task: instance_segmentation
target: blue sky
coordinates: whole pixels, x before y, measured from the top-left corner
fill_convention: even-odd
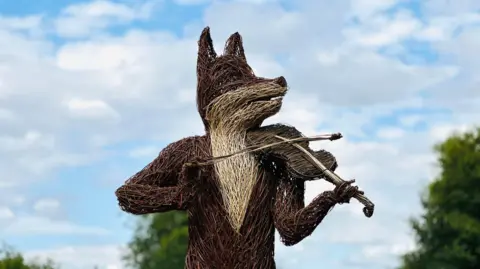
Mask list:
[[[415,246],[406,220],[420,212],[418,196],[437,171],[432,146],[455,130],[467,130],[480,120],[479,59],[476,50],[480,44],[480,4],[474,1],[361,0],[340,1],[221,0],[55,1],[51,0],[13,1],[0,0],[0,162],[0,170],[5,174],[0,180],[0,238],[32,257],[52,257],[69,269],[92,268],[94,264],[110,269],[122,268],[119,259],[120,248],[130,239],[132,218],[118,209],[113,191],[126,179],[145,165],[168,143],[189,135],[202,133],[202,127],[194,105],[196,41],[203,27],[210,26],[218,53],[227,37],[238,30],[243,36],[248,60],[259,76],[270,77],[285,76],[290,86],[282,111],[268,121],[292,124],[307,135],[341,131],[346,137],[338,142],[314,144],[332,151],[340,163],[339,173],[347,178],[352,176],[377,205],[377,214],[371,219],[362,218],[359,204],[336,207],[313,235],[295,247],[287,248],[278,243],[276,258],[283,268],[393,268],[397,255]],[[321,182],[307,184],[307,201],[331,186]]]

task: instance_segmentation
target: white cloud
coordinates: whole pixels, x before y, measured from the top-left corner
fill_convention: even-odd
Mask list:
[[[156,157],[157,156],[160,150],[158,147],[152,146],[146,146],[144,147],[135,148],[129,152],[129,156],[133,158],[148,158],[152,159]]]
[[[391,127],[387,128],[384,128],[380,129],[377,133],[378,137],[385,139],[397,139],[401,137],[405,134],[405,131],[403,129],[396,127]]]
[[[359,38],[357,42],[362,45],[378,47],[393,44],[402,41],[406,38],[411,37],[414,32],[419,30],[421,26],[420,21],[408,14],[399,13],[392,19],[387,19],[387,17],[383,15],[375,18],[371,20],[373,33],[361,33]]]
[[[428,13],[426,14],[433,16],[461,16],[467,14],[476,12],[480,7],[479,1],[471,0],[464,0],[456,1],[455,4],[447,0],[429,0],[424,3],[425,9]]]
[[[413,242],[409,238],[405,238],[397,242],[393,242],[390,244],[370,244],[364,247],[357,253],[355,253],[347,260],[350,266],[355,266],[359,268],[369,267],[374,266],[380,268],[393,268],[397,265],[394,261],[398,260],[399,255],[413,249]]]
[[[92,2],[78,4],[69,6],[63,10],[62,9],[61,15],[55,22],[56,31],[57,31],[59,35],[66,37],[84,37],[96,31],[102,30],[112,25],[119,24],[125,24],[138,19],[147,19],[151,13],[156,1],[137,1],[141,3],[133,6],[121,3],[116,3],[112,1],[101,0],[97,0]]]
[[[399,119],[400,123],[405,126],[410,127],[415,125],[416,124],[421,122],[426,117],[419,115],[407,115],[405,116],[401,116]]]
[[[18,216],[15,218],[10,220],[8,224],[4,228],[3,226],[0,234],[12,236],[46,235],[89,235],[102,236],[110,234],[109,230],[104,228],[84,226],[79,225],[65,221],[48,219],[43,217],[25,216]]]
[[[414,244],[411,240],[410,242],[406,241],[407,242],[403,242],[390,245],[370,245],[363,248],[362,251],[363,257],[373,260],[381,258],[386,255],[393,255],[397,256],[401,255],[406,252],[410,251],[414,249]]]
[[[10,121],[15,119],[15,116],[13,112],[9,110],[5,109],[0,109],[0,120],[5,121]]]
[[[199,5],[208,3],[212,0],[174,0],[175,3],[179,5]]]
[[[352,0],[351,5],[352,14],[359,17],[361,19],[367,19],[371,16],[379,12],[384,11],[398,3],[403,1],[401,0]]]
[[[35,16],[19,17],[1,17],[0,15],[0,28],[4,27],[8,29],[17,30],[30,30],[31,28],[35,28],[39,27],[42,21],[42,16],[34,15]]]
[[[45,148],[50,149],[54,147],[55,142],[53,137],[49,135],[45,135],[37,131],[27,131],[24,135],[20,137],[4,136],[0,136],[0,151],[19,151],[30,150],[37,147],[40,148]]]
[[[429,26],[425,28],[416,33],[415,36],[417,39],[425,41],[442,41],[448,39],[449,37],[448,38],[449,33],[447,33],[446,29],[443,28],[438,26]]]
[[[452,77],[456,72],[454,67],[434,67],[408,66],[396,60],[387,58],[371,51],[353,49],[340,56],[336,64],[323,65],[319,62],[306,57],[293,61],[291,69],[286,70],[295,86],[297,91],[312,92],[317,92],[315,97],[323,103],[328,105],[351,106],[361,106],[400,101],[413,97],[422,90],[432,87]],[[302,69],[294,69],[294,66],[302,66]]]
[[[213,39],[223,47],[223,43],[230,34],[237,31],[241,33],[248,51],[247,59],[252,54],[260,53],[268,55],[272,53],[298,48],[293,40],[297,37],[299,43],[309,38],[306,35],[307,29],[302,30],[304,26],[308,28],[307,21],[297,12],[287,12],[276,3],[268,3],[258,4],[247,2],[222,2],[218,1],[213,3],[206,9],[202,25],[198,25],[192,26],[192,34],[198,35],[203,25],[210,25]]]
[[[78,269],[92,268],[97,265],[101,269],[123,269],[124,267],[121,262],[122,250],[125,246],[117,245],[96,245],[90,246],[67,246],[59,248],[36,250],[26,252],[25,255],[28,259],[36,259],[45,260],[49,258],[53,259],[63,267],[61,268]]]
[[[0,206],[0,220],[6,220],[11,219],[15,217],[15,215],[10,208],[4,206]]]
[[[442,124],[440,125],[435,126],[430,130],[430,134],[431,136],[433,141],[438,142],[440,142],[444,140],[449,136],[458,133],[467,131],[472,126],[469,126],[465,124],[458,125],[454,124]]]
[[[472,53],[476,51],[476,49],[480,43],[480,29],[476,27],[472,27],[466,29],[459,34],[454,40],[450,40],[441,43],[437,45],[442,51],[446,53],[450,53],[456,56],[458,62],[464,67],[469,69],[465,72],[476,71],[480,70],[480,64],[475,57],[470,57]],[[474,74],[476,80],[478,80],[478,74]]]
[[[60,203],[61,202],[56,199],[50,198],[43,198],[45,199],[40,199],[38,200],[34,203],[33,208],[37,213],[44,215],[49,215],[57,212],[60,208]]]
[[[66,100],[66,104],[70,112],[74,116],[84,118],[94,118],[92,119],[98,118],[109,117],[118,118],[119,116],[117,112],[108,104],[101,100],[87,100],[79,98],[74,98],[67,101]]]
[[[316,126],[312,126],[312,122],[314,122],[318,125],[325,121],[325,116],[320,113],[316,113],[317,111],[315,108],[316,102],[310,99],[305,96],[300,96],[287,96],[285,102],[282,106],[281,112],[265,121],[265,124],[281,123],[285,123],[291,125],[295,124],[295,127],[303,133],[303,134],[308,136],[316,134]]]
[[[133,65],[135,60],[135,55],[133,55],[131,50],[127,47],[120,44],[105,44],[103,47],[96,44],[84,44],[80,43],[75,45],[62,48],[57,55],[57,63],[59,67],[67,70],[82,71],[80,70],[98,71],[120,68],[123,66]]]

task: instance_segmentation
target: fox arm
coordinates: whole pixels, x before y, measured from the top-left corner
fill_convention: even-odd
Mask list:
[[[332,191],[327,191],[317,196],[309,205],[305,206],[304,202],[305,184],[303,180],[299,179],[293,179],[283,178],[278,188],[275,200],[275,211],[274,216],[275,226],[281,237],[281,241],[288,246],[296,244],[312,233],[336,203]]]
[[[184,167],[184,164],[194,158],[195,138],[191,137],[180,140],[169,145],[161,151],[157,158],[140,171],[126,181],[124,185],[117,189],[116,194],[120,207],[125,211],[134,214],[143,214],[161,212],[172,210],[185,210],[193,194],[190,181],[196,168],[190,168]]]

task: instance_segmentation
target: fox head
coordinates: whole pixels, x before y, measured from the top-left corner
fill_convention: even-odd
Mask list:
[[[230,36],[226,42],[223,55],[218,56],[214,49],[209,29],[207,26],[202,32],[198,43],[199,47],[197,62],[197,108],[207,131],[216,128],[224,128],[235,129],[243,131],[254,128],[259,127],[265,119],[279,112],[282,104],[282,97],[287,93],[287,83],[284,77],[279,77],[272,79],[257,77],[247,62],[241,37],[237,32]]]

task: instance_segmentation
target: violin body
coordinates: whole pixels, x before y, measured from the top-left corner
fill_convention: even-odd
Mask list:
[[[317,168],[303,153],[289,143],[282,143],[254,153],[258,158],[263,159],[267,156],[269,156],[265,159],[281,161],[283,165],[285,165],[287,170],[292,177],[306,181],[314,180],[322,178],[329,181],[329,177],[325,177],[324,173]],[[280,141],[275,136],[280,136],[289,139],[293,139],[305,136],[299,131],[295,127],[282,124],[272,124],[251,130],[247,132],[247,140],[248,146],[252,146],[259,147],[275,143]],[[338,166],[336,159],[331,153],[325,150],[321,150],[315,151],[310,149],[308,141],[294,142],[307,150],[321,162],[325,165],[326,168],[333,172]]]

